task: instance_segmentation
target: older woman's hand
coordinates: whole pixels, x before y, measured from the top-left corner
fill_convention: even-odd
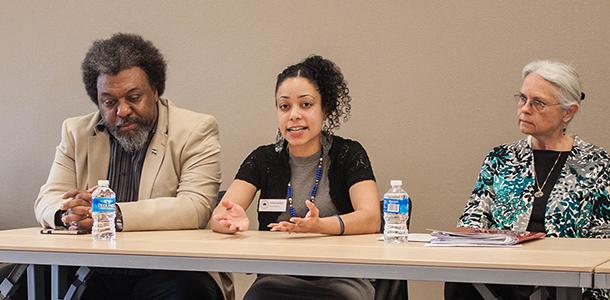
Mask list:
[[[267,226],[272,229],[271,231],[298,232],[319,232],[320,222],[319,211],[315,204],[307,199],[305,203],[309,211],[304,218],[298,217],[291,217],[290,222],[284,221],[277,223],[272,223]]]

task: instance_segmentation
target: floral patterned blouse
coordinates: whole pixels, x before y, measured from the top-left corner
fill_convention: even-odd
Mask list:
[[[470,198],[457,225],[461,227],[492,228],[522,231],[527,229],[534,202],[534,194],[536,190],[533,169],[533,152],[531,146],[531,138],[528,138],[496,147],[486,157]],[[600,147],[590,144],[575,136],[573,146],[547,202],[545,216],[545,227],[547,236],[560,237],[591,237],[590,228],[610,222],[610,157],[607,151]]]

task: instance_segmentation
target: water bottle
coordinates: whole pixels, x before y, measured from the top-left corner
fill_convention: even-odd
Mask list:
[[[390,184],[391,188],[384,194],[383,205],[383,213],[385,225],[384,228],[384,241],[387,243],[406,243],[408,234],[407,222],[409,215],[409,196],[406,191],[402,189],[402,180],[391,180]]]
[[[92,195],[92,214],[93,220],[92,235],[94,240],[114,240],[116,233],[115,227],[116,203],[116,195],[109,187],[109,180],[98,180],[98,186],[94,191]]]

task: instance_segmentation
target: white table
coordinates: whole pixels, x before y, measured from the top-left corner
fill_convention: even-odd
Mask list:
[[[604,289],[610,289],[610,262],[606,262],[606,263],[600,265],[595,268],[594,280],[594,284],[595,288]],[[610,249],[608,249],[608,252],[610,252]]]
[[[80,266],[160,269],[177,270],[233,272],[347,277],[513,284],[549,286],[561,287],[559,297],[572,298],[580,292],[578,288],[593,287],[593,270],[610,259],[610,252],[602,250],[610,248],[610,241],[586,239],[545,239],[528,243],[518,248],[464,248],[428,247],[421,243],[411,242],[405,245],[386,244],[377,240],[378,235],[340,236],[327,236],[315,234],[296,234],[250,231],[234,235],[219,234],[206,230],[195,230],[152,232],[126,232],[118,233],[116,242],[93,241],[90,235],[71,236],[55,235],[40,235],[38,227],[14,230],[0,231],[0,261],[36,265],[52,265],[57,272],[57,266]],[[54,295],[60,295],[62,290],[55,287]]]

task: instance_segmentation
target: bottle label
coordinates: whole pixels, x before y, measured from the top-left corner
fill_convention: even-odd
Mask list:
[[[115,207],[116,199],[114,198],[93,198],[92,203],[92,212],[95,213],[108,213],[115,212]]]
[[[409,212],[408,198],[389,198],[385,197],[384,199],[383,208],[383,212],[385,213],[404,214],[408,214]]]

